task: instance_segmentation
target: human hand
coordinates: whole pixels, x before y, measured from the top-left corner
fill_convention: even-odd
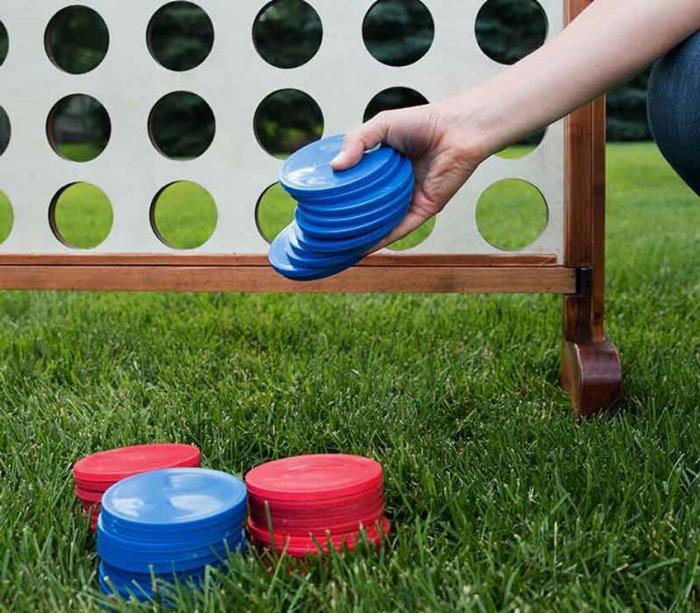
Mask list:
[[[352,167],[360,161],[365,151],[381,143],[388,144],[403,153],[412,161],[416,179],[416,185],[409,211],[397,228],[374,249],[379,249],[407,235],[442,210],[459,189],[472,174],[483,158],[474,145],[476,139],[469,133],[465,114],[457,113],[453,103],[445,102],[380,113],[357,129],[347,134],[341,152],[332,162],[332,168],[339,171]]]

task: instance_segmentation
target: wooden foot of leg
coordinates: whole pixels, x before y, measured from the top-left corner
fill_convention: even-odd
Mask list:
[[[622,374],[619,352],[609,339],[600,342],[580,343],[564,341],[562,361],[562,385],[569,393],[578,416],[583,417],[614,408],[622,398]]]

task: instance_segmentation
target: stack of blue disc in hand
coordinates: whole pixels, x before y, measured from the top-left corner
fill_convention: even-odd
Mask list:
[[[220,566],[226,563],[230,553],[245,548],[244,524],[247,502],[246,489],[242,481],[227,473],[199,468],[174,468],[143,473],[123,480],[110,487],[102,497],[102,507],[97,526],[97,551],[100,558],[99,581],[104,592],[147,601],[154,599],[154,581],[196,585],[202,580],[206,566]]]
[[[343,136],[339,135],[317,141],[299,150],[285,162],[280,172],[280,181],[283,187],[298,203],[294,221],[273,241],[269,253],[269,260],[276,271],[288,278],[296,280],[320,279],[337,273],[355,264],[400,223],[408,211],[415,183],[412,165],[407,158],[392,148],[384,145],[365,153],[361,161],[352,168],[337,172],[332,169],[330,164],[342,148]]]

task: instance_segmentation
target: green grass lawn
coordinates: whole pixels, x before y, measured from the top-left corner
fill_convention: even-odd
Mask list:
[[[158,440],[188,441],[202,447],[205,465],[239,474],[262,461],[298,453],[339,451],[369,455],[384,463],[392,536],[384,549],[308,565],[307,573],[268,572],[254,552],[233,559],[229,573],[213,577],[210,590],[177,600],[184,610],[331,610],[348,611],[445,610],[664,610],[693,611],[700,603],[700,200],[681,184],[651,145],[617,145],[610,148],[609,265],[608,329],[623,354],[627,395],[623,414],[576,426],[558,384],[560,300],[553,296],[388,296],[101,294],[8,292],[0,294],[0,608],[14,611],[99,610],[94,547],[72,492],[70,464],[86,453],[119,445]]]

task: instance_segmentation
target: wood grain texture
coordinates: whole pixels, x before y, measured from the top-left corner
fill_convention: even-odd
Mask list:
[[[566,128],[565,247],[565,265],[577,269],[578,291],[575,296],[565,296],[563,302],[563,348],[561,375],[562,385],[571,395],[575,409],[581,417],[609,409],[618,403],[622,396],[622,374],[620,356],[616,348],[605,336],[604,322],[605,282],[605,220],[606,186],[605,182],[606,110],[605,98],[601,98],[576,111],[567,119]],[[567,21],[572,20],[593,1],[591,0],[567,0]]]
[[[307,282],[293,282],[285,279],[269,267],[242,266],[228,267],[193,266],[111,266],[95,265],[11,266],[0,266],[0,289],[100,290],[148,291],[259,292],[434,292],[457,293],[549,293],[572,294],[576,291],[576,271],[562,267],[467,267],[457,268],[435,267],[356,267],[326,280]]]
[[[579,296],[565,298],[563,308],[563,325],[564,337],[571,342],[586,342],[595,339],[602,340],[593,327],[593,287],[600,289],[604,282],[605,155],[605,103],[603,99],[584,106],[573,113],[566,119],[565,168],[565,208],[564,265],[579,269]],[[566,13],[568,22],[572,20],[590,4],[592,0],[568,0]]]
[[[216,267],[249,266],[270,267],[266,256],[241,254],[237,255],[222,254],[217,255],[165,254],[99,254],[77,253],[64,255],[22,254],[0,254],[0,265],[20,266],[24,265],[41,266],[88,266],[92,265],[111,266],[117,265],[140,266],[201,266]],[[480,254],[450,255],[432,254],[420,255],[372,255],[357,265],[367,267],[489,267],[493,266],[516,267],[557,266],[556,254],[516,254],[484,255]]]
[[[609,340],[599,342],[575,343],[564,341],[562,353],[562,386],[569,392],[578,417],[585,417],[615,408],[621,400],[623,395],[621,362],[619,352]]]

